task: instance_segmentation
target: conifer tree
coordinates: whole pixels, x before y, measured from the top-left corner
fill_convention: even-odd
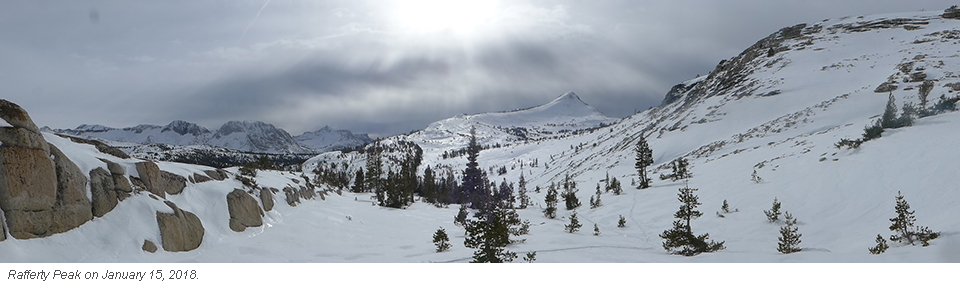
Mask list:
[[[516,242],[520,242],[524,240],[511,240],[510,235],[519,235],[523,228],[518,228],[522,224],[515,210],[509,209],[506,201],[492,201],[481,206],[475,215],[476,220],[467,220],[465,227],[467,236],[464,242],[465,247],[477,249],[474,253],[474,263],[493,263],[510,262],[517,257],[516,253],[505,250],[506,245]]]
[[[614,195],[621,195],[623,191],[620,183],[616,177],[614,177],[611,182],[612,182],[612,190]]]
[[[801,242],[800,238],[803,234],[798,233],[798,229],[796,226],[797,220],[793,218],[789,212],[784,212],[785,222],[785,226],[781,227],[780,231],[781,235],[778,239],[779,241],[777,250],[784,254],[788,254],[801,251],[802,249],[798,247]]]
[[[367,156],[365,181],[366,181],[367,190],[376,193],[382,193],[383,190],[381,178],[383,177],[383,165],[381,156],[382,148],[374,144],[368,147],[366,151]]]
[[[913,246],[915,242],[921,242],[923,246],[929,246],[929,241],[939,237],[940,232],[934,232],[926,227],[920,227],[915,225],[914,211],[910,211],[910,206],[899,191],[896,198],[897,202],[895,209],[898,216],[889,220],[893,223],[888,229],[895,233],[890,237],[890,241],[897,242],[905,242]]]
[[[693,234],[690,224],[691,220],[695,219],[703,215],[695,208],[702,204],[698,202],[698,198],[693,192],[697,190],[685,186],[679,189],[678,199],[681,203],[680,209],[673,216],[678,219],[673,222],[673,228],[663,232],[660,237],[664,239],[663,248],[671,254],[687,256],[692,256],[707,252],[714,252],[724,249],[723,242],[707,241],[709,234],[705,234],[697,236]]]
[[[756,170],[753,170],[753,172],[751,175],[751,180],[756,183],[758,183],[758,184],[762,182],[762,178],[758,175]]]
[[[727,201],[726,198],[723,202],[721,209],[724,213],[729,213],[729,206]]]
[[[876,255],[884,253],[889,247],[887,244],[885,239],[879,234],[878,233],[876,240],[877,245],[873,247],[869,248],[869,252]]]
[[[532,251],[534,252],[528,252],[523,258],[525,262],[532,263],[536,261],[536,251]]]
[[[618,227],[621,228],[625,227],[626,223],[626,222],[625,218],[621,215],[619,216]]]
[[[433,241],[437,248],[437,252],[443,252],[448,250],[452,246],[448,243],[449,239],[444,229],[440,227],[433,236]]]
[[[764,210],[764,213],[767,217],[769,222],[773,223],[779,220],[781,213],[780,211],[781,203],[775,198],[770,211]]]
[[[466,223],[468,216],[468,212],[466,207],[467,206],[461,205],[459,209],[458,213],[455,217],[454,224],[458,226],[464,226]]]
[[[461,181],[463,193],[467,199],[471,202],[471,208],[477,209],[489,200],[489,196],[488,191],[486,187],[488,183],[484,172],[479,167],[477,160],[481,149],[476,137],[476,127],[471,127],[469,144],[466,149],[468,162]]]
[[[595,194],[595,197],[592,196],[590,200],[590,205],[591,209],[594,209],[599,207],[602,206],[601,195],[600,187],[598,182],[597,186],[597,190]]]
[[[352,188],[351,187],[351,191],[355,193],[359,193],[363,192],[364,184],[364,173],[362,168],[356,172],[354,184]]]
[[[576,195],[577,191],[575,180],[574,182],[567,173],[563,186],[564,192],[563,196],[567,211],[568,210],[573,210],[581,206],[581,203]]]
[[[571,215],[570,220],[570,224],[566,225],[565,226],[566,231],[569,233],[573,233],[578,231],[582,226],[579,221],[577,216],[577,212],[576,211]]]
[[[435,204],[439,202],[437,196],[436,181],[435,176],[432,169],[429,166],[425,169],[422,184],[422,190],[421,196],[429,203],[433,203]]]
[[[519,205],[519,209],[526,209],[530,204],[530,199],[527,194],[526,183],[523,172],[521,170],[521,174],[518,183],[518,189]]]
[[[598,236],[600,235],[600,231],[598,226],[595,222],[594,227],[594,236]]]
[[[650,187],[651,180],[647,177],[646,172],[646,168],[653,164],[652,150],[642,134],[638,142],[635,149],[636,157],[636,161],[635,168],[637,169],[640,181],[638,189],[642,189]]]
[[[545,199],[546,207],[543,212],[544,212],[545,217],[552,219],[556,217],[557,206],[558,200],[558,193],[555,184],[551,183],[550,187],[548,187],[547,193]]]
[[[889,95],[885,110],[881,117],[880,122],[882,128],[898,128],[898,123],[896,115],[897,109],[895,102],[895,98],[891,92]]]

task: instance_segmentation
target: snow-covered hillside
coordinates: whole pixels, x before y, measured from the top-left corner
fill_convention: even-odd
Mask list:
[[[781,29],[733,58],[722,61],[712,73],[678,84],[668,93],[662,105],[616,122],[589,108],[573,94],[566,94],[548,104],[527,110],[456,117],[431,124],[428,128],[410,135],[387,138],[377,145],[390,146],[406,140],[423,148],[423,166],[445,174],[460,175],[467,163],[465,156],[443,157],[443,153],[465,147],[470,128],[475,126],[481,143],[490,147],[482,151],[478,161],[492,181],[516,182],[523,173],[534,205],[517,213],[532,224],[525,241],[505,248],[518,253],[537,252],[537,262],[960,262],[960,226],[955,211],[960,207],[959,176],[960,113],[948,111],[915,120],[913,126],[886,130],[880,138],[865,143],[857,149],[835,147],[840,138],[858,138],[882,113],[891,92],[899,108],[905,101],[918,105],[921,86],[930,91],[926,108],[932,110],[939,97],[956,98],[960,89],[960,20],[945,18],[938,12],[919,12],[835,19]],[[68,232],[40,239],[0,241],[0,256],[11,262],[144,262],[468,262],[474,251],[463,246],[464,230],[452,223],[458,207],[438,208],[420,201],[402,210],[371,205],[371,194],[336,193],[291,208],[277,195],[276,209],[264,215],[264,226],[237,233],[230,231],[223,199],[239,182],[232,180],[191,184],[170,200],[210,224],[199,249],[183,253],[145,253],[139,248],[143,241],[158,239],[152,218],[158,202],[146,197],[136,197],[120,203],[115,211]],[[670,228],[679,205],[676,192],[683,186],[696,188],[704,215],[691,223],[694,234],[710,233],[710,240],[725,241],[726,250],[690,257],[667,254],[658,235]],[[915,212],[917,224],[943,233],[927,247],[893,244],[884,255],[868,254],[878,233],[887,238],[898,191],[902,193]],[[568,174],[578,183],[578,195],[584,206],[576,210],[584,229],[572,234],[563,230],[572,212],[561,208],[555,220],[542,215],[546,187]],[[781,223],[769,223],[764,212],[776,198],[798,221],[802,252],[784,255],[776,251]],[[651,188],[639,190],[628,185],[637,177],[633,148],[642,135],[650,142],[655,163],[646,173],[654,180]],[[364,166],[366,156],[358,153],[327,152],[303,164],[306,175],[319,165],[345,163],[351,172]],[[608,174],[624,183],[624,194],[601,193],[603,206],[591,210],[585,203]],[[686,181],[660,180],[657,176],[668,171],[666,164],[681,156],[690,160],[693,177]],[[297,176],[280,172],[264,172],[255,179],[260,185],[281,187],[289,185]],[[62,149],[68,156],[98,164],[95,149],[67,142]],[[452,250],[437,254],[430,237],[441,226],[451,236]],[[160,162],[160,169],[186,174],[202,171],[203,167]],[[731,213],[719,214],[723,201],[729,202]],[[616,227],[621,215],[627,226]],[[602,233],[593,235],[594,223]],[[506,167],[504,175],[494,169]]]

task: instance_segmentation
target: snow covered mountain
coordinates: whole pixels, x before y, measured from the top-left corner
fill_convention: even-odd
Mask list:
[[[422,131],[379,141],[378,147],[410,142],[423,148],[422,169],[429,166],[441,175],[460,175],[467,161],[463,156],[445,157],[443,153],[464,147],[470,127],[475,127],[485,148],[477,160],[493,181],[515,183],[523,173],[534,206],[517,213],[532,224],[525,242],[509,245],[506,249],[518,253],[537,252],[537,262],[959,262],[960,225],[955,214],[960,205],[957,146],[960,142],[960,115],[949,104],[960,92],[960,11],[906,13],[843,18],[784,28],[763,39],[736,56],[722,61],[707,75],[682,82],[667,93],[662,105],[618,121],[597,114],[571,93],[545,105],[521,111],[464,116],[438,121]],[[160,240],[154,212],[170,210],[159,201],[140,194],[118,204],[115,211],[76,229],[37,240],[8,239],[0,243],[0,255],[12,262],[197,262],[467,262],[474,250],[463,247],[464,231],[452,223],[457,207],[439,208],[418,201],[404,210],[371,206],[370,194],[328,194],[323,201],[303,202],[300,206],[284,205],[282,195],[263,194],[279,204],[262,218],[264,225],[239,233],[230,231],[225,195],[241,182],[232,180],[187,184],[182,194],[166,197],[182,209],[196,213],[208,229],[200,249],[176,254],[163,251],[148,255],[139,247],[146,240]],[[710,240],[725,241],[725,250],[688,258],[665,253],[659,233],[670,228],[679,205],[676,192],[683,187],[697,188],[702,216],[691,223],[694,234],[710,233]],[[575,210],[585,229],[594,223],[602,233],[564,231],[572,212],[561,208],[556,220],[542,215],[545,194],[533,191],[561,181],[568,173],[578,184],[580,200],[585,201],[610,176],[623,182],[623,195],[600,192],[604,206]],[[915,212],[917,224],[944,233],[927,247],[891,242],[886,254],[868,254],[878,234],[887,238],[898,192],[902,193]],[[841,138],[859,138],[882,114],[891,93],[898,108],[906,101],[932,114],[915,120],[913,126],[885,130],[880,138],[863,143],[858,149],[836,147]],[[770,223],[763,213],[776,198],[798,221],[802,252],[781,255],[776,249],[782,221]],[[120,160],[100,154],[91,145],[73,144],[46,133],[42,135],[86,171],[105,164],[96,158],[106,158],[133,170],[136,160]],[[367,155],[355,152],[327,152],[302,165],[307,177],[317,179],[312,169],[322,165],[352,172],[364,167]],[[654,180],[651,188],[638,190],[628,184],[639,176],[634,166],[634,146],[643,135],[653,149],[654,165],[645,172]],[[669,171],[667,163],[680,157],[689,159],[693,177],[684,181],[661,180],[655,176]],[[297,176],[279,172],[261,172],[254,180],[267,187],[297,187]],[[438,227],[446,228],[454,247],[439,254],[429,240]],[[199,174],[210,168],[161,162],[160,169],[183,175]],[[385,153],[388,167],[405,152]],[[729,202],[731,213],[720,213],[723,202]],[[276,244],[311,244],[307,246],[280,246]],[[626,223],[622,228],[616,225],[622,216]]]
[[[145,125],[119,129],[96,125],[82,125],[74,129],[47,129],[47,131],[115,142],[114,145],[133,148],[137,144],[147,145],[158,144],[181,146],[204,145],[228,149],[243,152],[277,154],[310,154],[360,145],[371,141],[366,134],[356,135],[346,130],[333,130],[328,127],[294,137],[284,130],[269,124],[257,121],[231,121],[224,124],[215,132],[193,123],[177,120],[165,126]]]
[[[294,137],[298,144],[309,149],[320,152],[330,151],[350,147],[354,147],[368,143],[373,140],[366,134],[355,134],[348,130],[335,130],[327,126],[319,130],[310,132],[306,132],[300,135]]]

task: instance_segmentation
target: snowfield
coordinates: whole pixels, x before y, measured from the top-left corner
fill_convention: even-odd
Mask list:
[[[889,94],[873,92],[883,82],[896,81],[899,89],[892,91],[899,108],[904,102],[918,103],[919,82],[908,79],[919,71],[935,83],[928,107],[942,94],[952,98],[959,94],[947,84],[960,83],[960,56],[954,32],[960,34],[960,20],[940,19],[940,12],[921,12],[829,20],[806,25],[799,37],[783,39],[774,54],[762,53],[739,68],[718,68],[717,73],[687,81],[675,101],[620,120],[610,120],[569,92],[543,106],[514,112],[461,116],[437,122],[414,134],[387,138],[384,142],[410,141],[424,148],[423,165],[460,176],[466,164],[465,156],[443,159],[442,153],[466,146],[470,127],[476,127],[482,145],[502,145],[480,152],[479,162],[492,181],[516,183],[522,171],[534,206],[517,212],[532,225],[524,242],[506,247],[521,256],[536,251],[536,261],[552,263],[685,262],[960,262],[960,181],[960,113],[953,112],[917,119],[913,126],[886,130],[881,138],[867,142],[857,149],[834,147],[841,138],[856,138],[881,115]],[[350,262],[372,263],[470,262],[474,250],[463,247],[464,229],[453,224],[459,204],[440,209],[420,201],[402,210],[374,206],[369,193],[354,194],[321,187],[327,194],[291,208],[281,194],[274,195],[275,209],[265,214],[263,226],[238,233],[229,230],[225,196],[243,184],[233,179],[188,185],[182,194],[166,198],[200,217],[206,230],[202,244],[196,251],[147,253],[139,249],[145,239],[160,244],[154,212],[169,210],[162,202],[140,194],[121,202],[114,211],[71,231],[41,239],[19,240],[10,238],[0,243],[0,262]],[[686,186],[697,189],[702,217],[691,222],[694,234],[710,233],[710,240],[725,242],[726,250],[689,257],[668,255],[658,234],[670,228],[678,208],[677,189]],[[943,233],[927,247],[889,243],[891,248],[879,256],[867,253],[878,233],[887,238],[898,191],[906,197],[918,224]],[[583,227],[574,234],[563,230],[571,213],[560,206],[557,219],[544,218],[541,210],[548,185],[562,181],[566,173],[576,180],[582,207],[576,210]],[[781,223],[769,223],[762,210],[769,210],[775,198],[798,220],[802,252],[784,255],[776,251]],[[135,160],[112,159],[88,145],[72,143],[49,133],[44,135],[86,172],[96,166],[106,166],[95,157],[109,158],[133,173]],[[651,188],[638,190],[629,185],[637,178],[633,148],[641,135],[647,136],[656,163],[646,173],[654,180]],[[305,173],[325,163],[346,163],[351,171],[365,166],[365,154],[330,152],[315,157],[303,165]],[[623,195],[602,194],[603,206],[591,210],[587,202],[607,174],[622,181]],[[691,161],[693,177],[687,181],[659,180],[660,173],[669,173],[666,164],[680,156]],[[259,185],[278,188],[295,185],[300,173],[261,171],[256,180]],[[436,254],[431,235],[442,226],[450,236],[452,249]],[[186,176],[209,167],[160,162],[161,169]],[[737,73],[744,75],[731,90],[715,85]],[[530,133],[526,139],[507,132],[509,127],[523,127]],[[885,27],[876,23],[897,18],[917,20]],[[718,215],[724,199],[735,212]],[[627,219],[625,228],[616,227],[620,215]],[[763,179],[758,183],[750,179],[754,170]],[[499,176],[493,168],[507,167],[507,173]],[[602,234],[593,235],[593,225],[597,224]]]

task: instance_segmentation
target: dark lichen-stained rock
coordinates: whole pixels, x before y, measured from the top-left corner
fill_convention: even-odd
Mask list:
[[[107,213],[113,210],[118,205],[118,198],[112,175],[108,171],[101,168],[96,168],[90,172],[90,179],[92,198],[92,214],[97,217],[102,217]]]

